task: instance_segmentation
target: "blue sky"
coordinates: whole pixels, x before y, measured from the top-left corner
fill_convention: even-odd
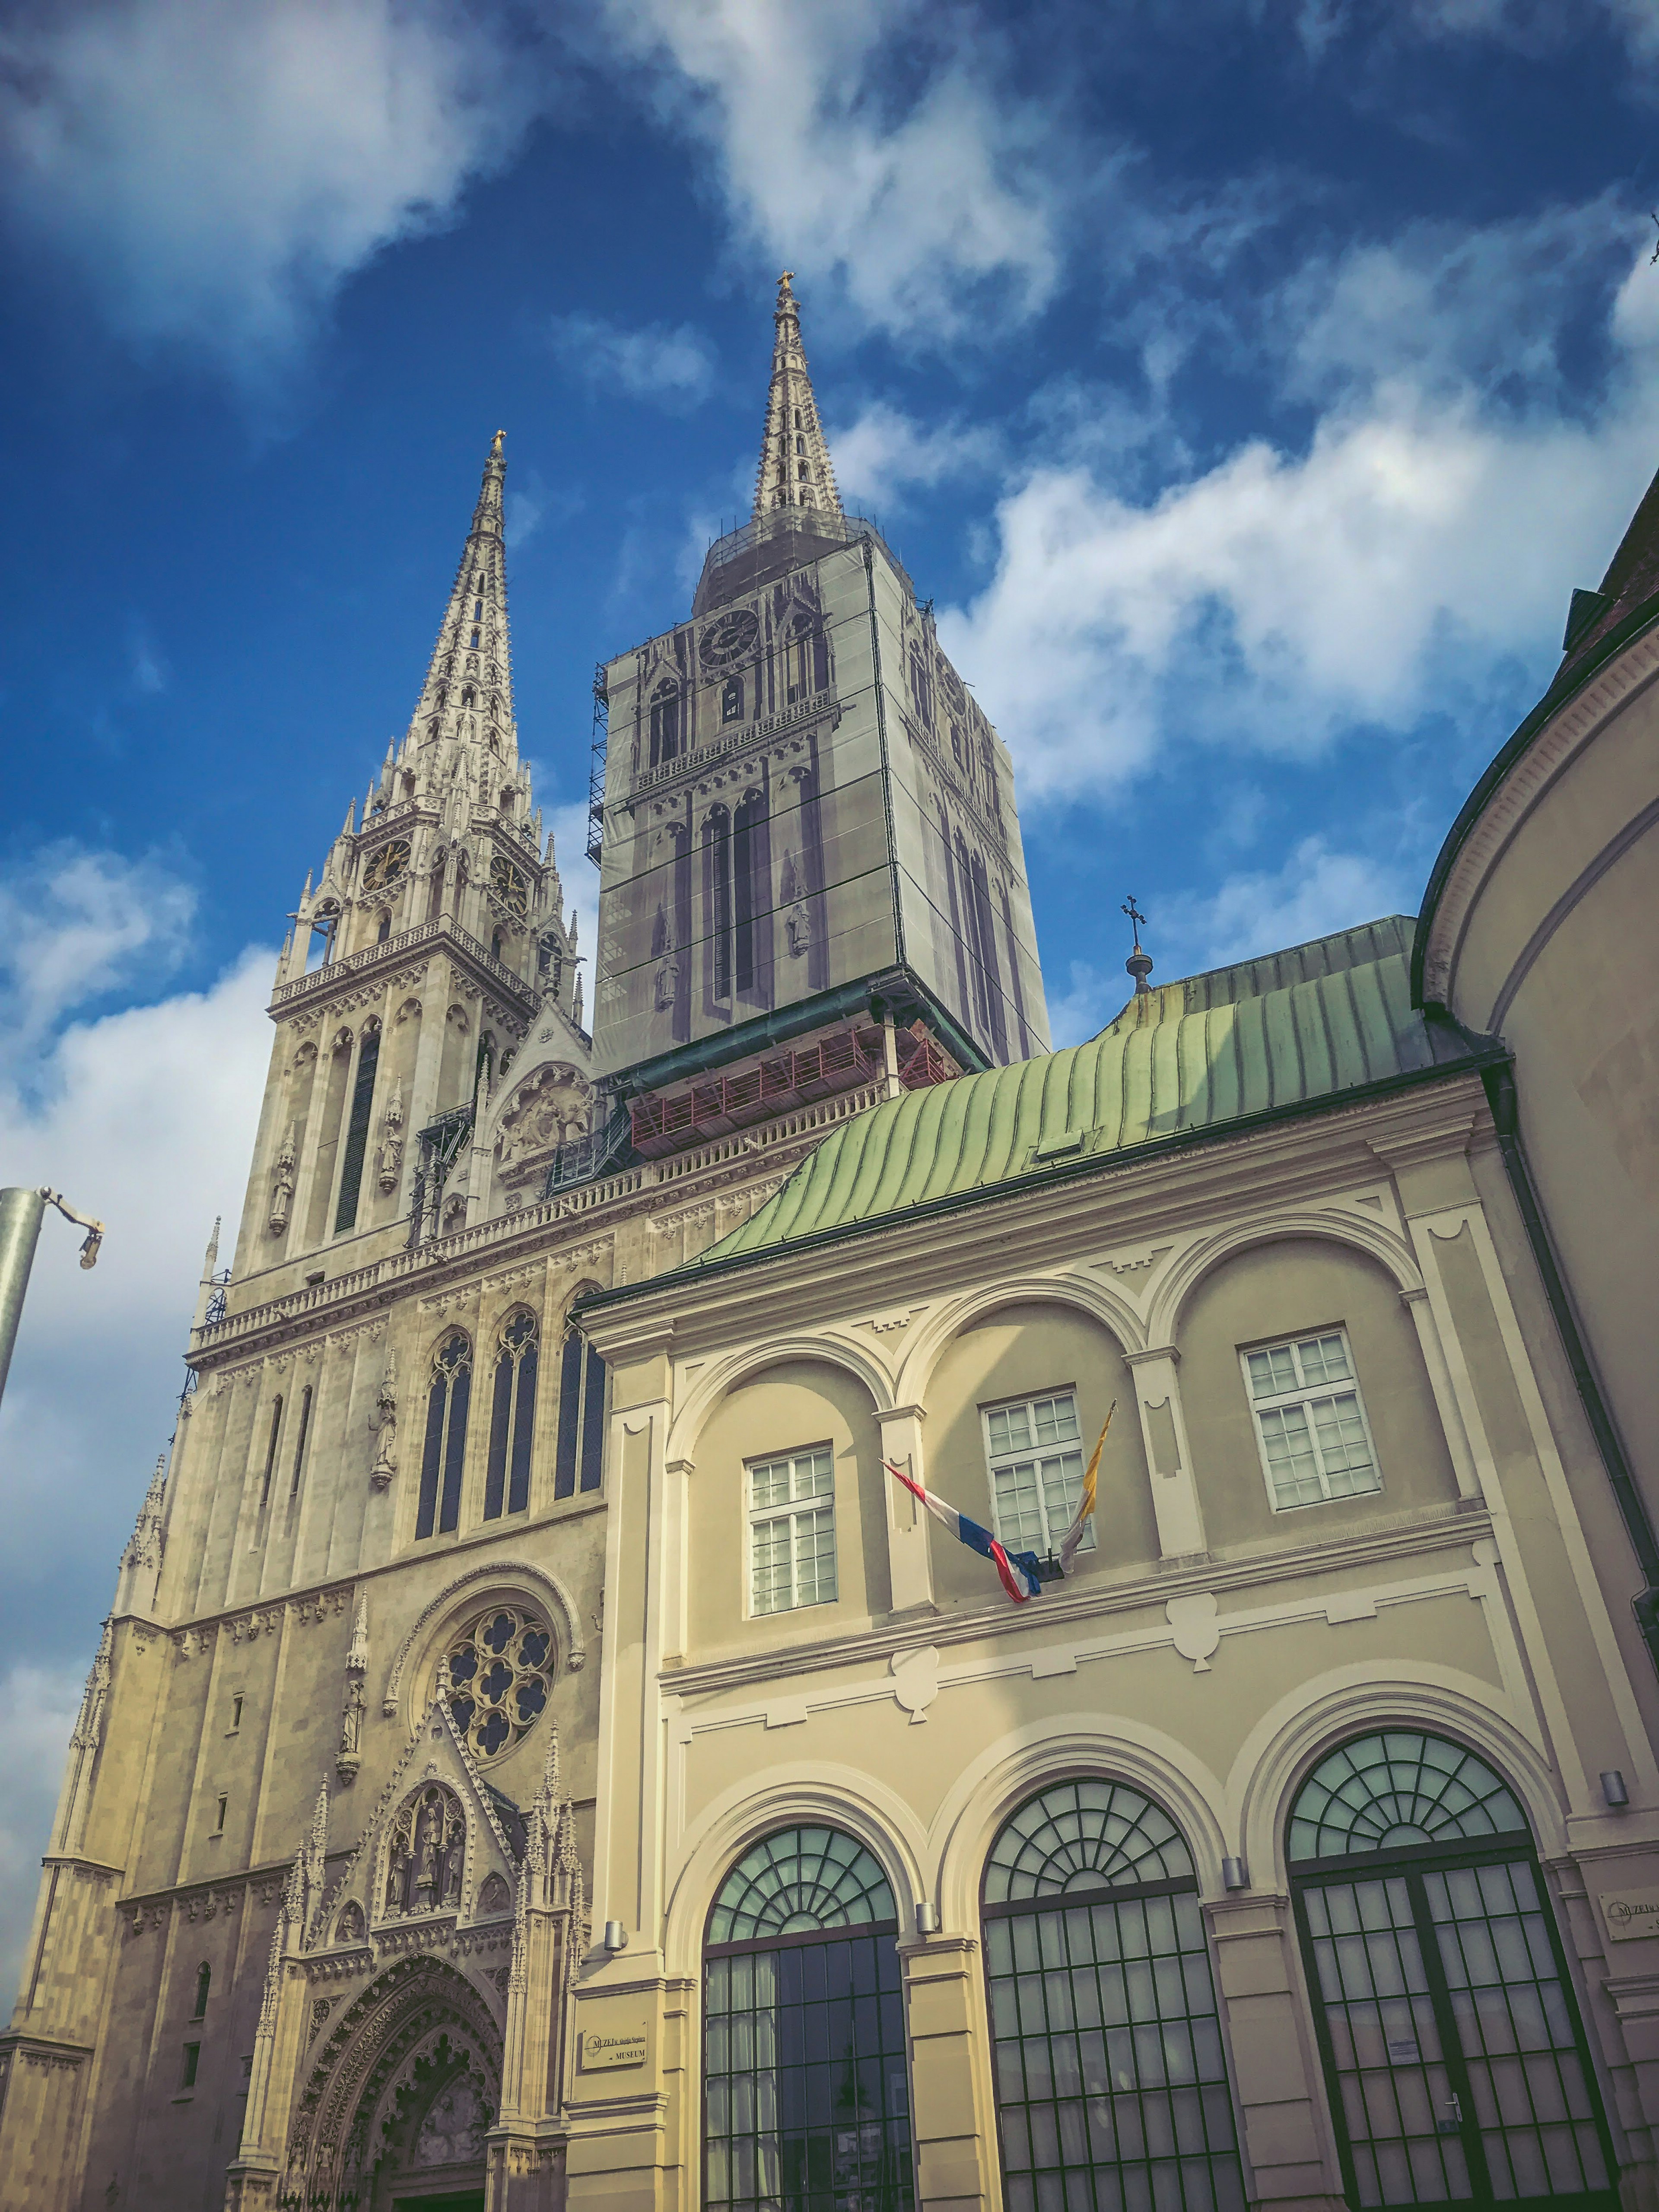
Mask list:
[[[592,905],[579,840],[592,665],[683,614],[707,539],[747,509],[762,421],[775,270],[793,267],[818,395],[848,503],[879,517],[1013,754],[1056,1040],[1091,1034],[1121,1001],[1124,892],[1139,894],[1161,978],[1413,904],[1455,806],[1553,669],[1570,589],[1595,582],[1659,456],[1659,271],[1647,265],[1659,195],[1659,16],[1650,0],[1039,0],[1013,9],[880,0],[40,0],[0,27],[0,690],[8,778],[0,865],[0,1179],[52,1182],[112,1222],[105,1261],[82,1275],[69,1233],[49,1226],[0,1431],[9,1534],[0,1567],[0,1978],[20,1942],[71,1710],[149,1468],[167,1438],[195,1273],[212,1215],[236,1211],[270,1036],[261,1009],[286,911],[415,699],[493,429],[507,428],[516,700],[573,892]]]

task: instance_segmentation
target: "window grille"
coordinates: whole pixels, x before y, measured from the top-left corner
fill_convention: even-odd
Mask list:
[[[483,1512],[485,1520],[501,1517],[504,1502],[508,1513],[526,1510],[529,1503],[531,1455],[533,1440],[538,1361],[538,1334],[534,1315],[521,1308],[508,1317],[502,1329],[495,1371]]]
[[[997,1838],[987,1863],[983,1890],[983,1933],[1006,2212],[1244,2212],[1244,2198],[1231,2097],[1192,1856],[1173,1821],[1142,1793],[1121,1782],[1093,1778],[1059,1782],[1019,1808]]]
[[[1074,1515],[1082,1493],[1084,1464],[1074,1391],[1069,1389],[983,1409],[982,1415],[995,1534],[1009,1550],[1031,1550],[1044,1557],[1056,1551]],[[1095,1548],[1094,1530],[1087,1528],[1079,1549]]]
[[[703,2203],[713,2212],[909,2212],[914,2196],[904,2004],[893,1893],[877,1861],[848,1834],[828,1827],[784,1830],[751,1848],[724,1882],[711,1911],[706,1946],[704,2021],[705,2099]]]
[[[833,1450],[826,1445],[749,1466],[751,1612],[756,1616],[836,1601]]]
[[[1382,1487],[1345,1332],[1340,1329],[1240,1352],[1241,1364],[1255,1424],[1263,1472],[1275,1510],[1373,1492]]]
[[[429,1389],[416,1530],[416,1540],[430,1537],[435,1523],[440,1532],[451,1532],[458,1526],[471,1373],[471,1346],[465,1335],[457,1333],[444,1340],[435,1354]]]
[[[1286,1856],[1349,2203],[1358,2208],[1549,2199],[1613,2212],[1613,2154],[1555,1924],[1521,1805],[1491,1766],[1460,1745],[1414,1729],[1397,1729],[1358,1739],[1328,1756],[1303,1785],[1291,1812]]]

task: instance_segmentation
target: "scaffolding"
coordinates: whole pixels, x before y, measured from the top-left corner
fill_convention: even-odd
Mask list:
[[[608,696],[604,665],[597,664],[592,682],[592,707],[586,855],[596,866],[600,863],[603,837],[606,750],[608,737]]]

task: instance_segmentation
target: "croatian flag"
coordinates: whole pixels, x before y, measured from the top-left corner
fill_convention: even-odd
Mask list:
[[[994,1564],[1009,1598],[1018,1604],[1041,1595],[1042,1586],[1036,1553],[1029,1552],[1010,1554],[991,1533],[921,1486],[892,1462],[884,1462],[888,1472],[917,1498],[928,1512],[963,1543]]]

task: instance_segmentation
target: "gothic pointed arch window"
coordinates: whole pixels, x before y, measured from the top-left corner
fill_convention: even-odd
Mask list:
[[[538,1331],[535,1316],[522,1306],[509,1314],[500,1333],[494,1376],[483,1513],[486,1521],[528,1509],[538,1364]]]
[[[726,1877],[710,1911],[704,1943],[704,2203],[737,2212],[849,2204],[904,2212],[915,2203],[905,2012],[892,1889],[874,1856],[848,1832],[825,1826],[802,1826],[775,1832],[750,1848]]]
[[[206,1961],[199,1965],[197,1972],[194,2002],[191,2018],[194,2021],[201,2021],[205,2017],[211,1981],[211,1968]]]
[[[1097,2212],[1143,2205],[1179,2212],[1243,2212],[1244,2194],[1231,2094],[1193,1858],[1176,1823],[1146,1794],[1121,1781],[1091,1776],[1058,1781],[1020,1806],[996,1837],[983,1871],[981,1912],[1006,2212],[1046,2212],[1053,2205]]]
[[[722,689],[721,700],[721,724],[740,722],[744,717],[744,684],[742,676],[735,675],[727,678]]]
[[[602,1479],[605,1415],[606,1409],[606,1369],[600,1354],[573,1328],[567,1328],[561,1359],[554,1489],[556,1499],[599,1491]],[[583,1285],[574,1296],[580,1298],[591,1285]]]
[[[1449,1738],[1406,1726],[1358,1737],[1326,1754],[1304,1782],[1290,1810],[1285,1852],[1348,2199],[1354,2207],[1570,2201],[1583,2211],[1616,2205],[1613,2151],[1552,1905],[1523,1810],[1508,1783],[1479,1754]]]
[[[680,750],[680,696],[678,684],[667,678],[658,684],[651,694],[649,714],[650,766],[665,765],[678,757]]]
[[[458,1330],[444,1337],[434,1353],[429,1382],[416,1528],[417,1540],[458,1528],[471,1387],[472,1358],[471,1340]]]
[[[731,815],[723,803],[710,806],[703,827],[705,936],[708,950],[708,986],[710,997],[717,1003],[730,1001],[732,986],[732,867]]]
[[[336,1234],[356,1227],[363,1168],[377,1073],[381,1026],[372,1016],[364,1024],[359,1050],[356,1073],[346,1130],[335,1224]]]

